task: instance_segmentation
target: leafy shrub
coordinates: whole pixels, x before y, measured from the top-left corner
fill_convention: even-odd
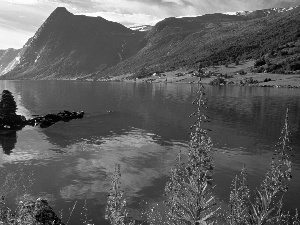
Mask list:
[[[254,64],[254,68],[255,66],[256,68],[262,66],[266,64],[265,60],[262,56],[261,58],[257,59]]]
[[[290,70],[295,71],[296,70],[300,70],[300,62],[293,62],[292,64],[291,62],[290,69]]]
[[[226,84],[226,80],[225,79],[221,77],[218,77],[208,83],[211,85],[221,85]]]

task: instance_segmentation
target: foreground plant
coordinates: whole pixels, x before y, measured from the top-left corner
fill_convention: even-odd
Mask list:
[[[255,191],[254,203],[250,201],[249,192],[246,181],[246,173],[244,167],[241,175],[236,177],[233,182],[233,186],[230,197],[229,210],[227,217],[227,221],[229,225],[246,224],[254,225],[277,224],[289,224],[290,219],[291,219],[289,214],[284,214],[282,201],[284,194],[288,189],[288,182],[291,178],[291,166],[289,140],[288,111],[287,109],[286,113],[284,126],[282,130],[280,138],[279,137],[278,149],[276,149],[276,158],[272,161],[270,170],[267,173],[259,189]],[[293,224],[299,224],[298,212],[293,218]]]
[[[126,209],[126,201],[123,195],[124,191],[120,190],[120,184],[121,184],[120,180],[121,176],[120,170],[120,166],[119,164],[115,170],[115,171],[111,181],[112,185],[109,196],[108,196],[106,209],[105,214],[105,219],[110,220],[111,225],[123,225],[127,224],[130,225],[134,225],[134,222],[128,221],[127,217],[128,213]]]
[[[247,174],[244,166],[242,170],[240,175],[235,177],[232,183],[232,190],[230,194],[229,211],[229,212],[226,219],[228,224],[233,225],[239,225],[248,224],[246,223],[248,216],[248,212],[249,210],[247,204],[249,200],[249,190],[247,184]]]
[[[49,225],[64,225],[60,218],[56,215],[54,211],[48,204],[47,200],[40,198],[34,200],[29,193],[30,193],[30,188],[33,184],[34,180],[33,173],[28,174],[20,167],[18,167],[15,172],[11,172],[1,171],[3,176],[3,182],[0,186],[0,224],[11,225],[38,225],[42,224]],[[10,206],[6,204],[7,199],[14,200],[17,202],[13,210],[11,208],[11,203]]]
[[[205,94],[203,85],[201,83],[198,91],[199,97],[192,103],[197,105],[197,111],[191,115],[197,117],[196,121],[192,127],[193,130],[190,135],[188,158],[186,163],[182,162],[181,153],[179,153],[175,167],[171,171],[171,177],[165,188],[166,199],[165,204],[167,211],[163,210],[164,215],[152,208],[150,212],[146,212],[147,224],[154,225],[207,225],[219,223],[218,209],[215,202],[215,198],[212,193],[212,173],[213,167],[211,149],[212,151],[212,143],[210,138],[207,133],[207,129],[203,128],[203,123],[208,122],[208,117],[201,112],[206,106]],[[240,174],[234,178],[231,188],[229,208],[224,222],[230,225],[300,225],[300,220],[296,209],[295,217],[283,212],[283,204],[282,200],[288,189],[288,183],[291,178],[291,166],[289,140],[288,111],[287,109],[284,124],[276,151],[276,156],[272,161],[270,170],[267,173],[260,187],[256,189],[254,198],[250,198],[250,191],[247,184],[247,173],[244,165]],[[110,220],[112,225],[116,225],[135,224],[132,222],[126,223],[127,213],[126,208],[126,202],[120,189],[120,168],[117,167],[112,182],[113,186],[107,202],[106,218]]]
[[[188,158],[186,165],[181,162],[181,155],[178,156],[178,162],[175,168],[171,170],[171,180],[166,184],[165,191],[167,199],[166,204],[169,210],[169,215],[172,220],[173,224],[214,224],[216,215],[215,198],[211,193],[212,185],[212,171],[213,169],[211,152],[212,148],[212,143],[210,138],[207,133],[207,129],[202,127],[202,123],[208,122],[208,117],[202,113],[203,108],[206,107],[206,100],[204,91],[204,87],[200,82],[198,91],[199,97],[192,103],[197,105],[197,111],[191,115],[197,117],[196,121],[192,127],[193,130],[190,135]]]

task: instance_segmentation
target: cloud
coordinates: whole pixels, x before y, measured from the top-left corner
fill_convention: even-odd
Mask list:
[[[184,6],[185,5],[184,2],[183,2],[180,0],[162,0],[162,3],[169,3],[178,4],[176,5]]]
[[[131,26],[140,25],[144,25],[146,24],[153,25],[162,19],[160,18],[155,16],[144,14],[125,14],[113,12],[96,12],[94,13],[83,13],[84,15],[93,17],[97,17],[99,16],[111,21],[117,22],[129,27]]]
[[[191,14],[191,12],[196,12],[195,8],[191,7],[191,4],[184,2],[186,1],[176,0],[151,1],[147,0],[143,1],[127,0],[116,0],[112,1],[104,0],[93,0],[94,6],[95,4],[95,9],[108,12],[115,12],[125,14],[142,14],[154,16],[162,19],[166,17],[174,16],[178,16],[181,14]]]
[[[81,12],[89,12],[93,11],[93,10],[95,6],[92,0],[44,0],[42,1],[46,1],[55,5],[64,6],[70,10],[70,9]]]
[[[42,24],[52,11],[56,8],[54,5],[47,3],[42,3],[41,1],[33,0],[26,1],[12,0],[2,0],[0,10],[0,49],[5,49],[11,47],[17,48],[21,48],[26,42],[30,37],[32,37],[37,30]]]
[[[76,163],[75,167],[66,167],[61,174],[63,180],[69,180],[69,177],[74,175],[79,179],[64,187],[60,191],[60,195],[65,199],[69,199],[80,198],[78,199],[95,198],[101,192],[107,192],[110,188],[110,178],[116,165],[121,165],[122,181],[122,187],[128,196],[138,196],[140,191],[144,188],[153,185],[153,181],[169,174],[170,169],[174,164],[176,154],[180,150],[184,151],[189,146],[181,144],[182,145],[163,146],[155,142],[153,138],[154,134],[151,134],[139,129],[135,129],[128,133],[118,136],[101,139],[101,145],[95,145],[81,144],[91,152],[95,152],[95,154],[85,158],[79,158]],[[83,179],[88,180],[87,182],[82,182]]]
[[[0,32],[1,36],[0,43],[0,49],[10,46],[12,40],[8,40],[10,36],[17,36],[19,31],[20,40],[16,41],[15,46],[22,47],[17,43],[26,42],[29,32],[32,37],[37,29],[56,7],[60,6],[64,6],[71,12],[75,14],[82,14],[92,16],[100,16],[112,21],[121,23],[127,26],[152,24],[167,17],[176,17],[192,15],[201,15],[209,13],[242,11],[246,10],[250,11],[260,9],[278,7],[289,7],[299,5],[299,0],[226,0],[157,0],[70,0],[1,0],[0,15]],[[11,29],[11,34],[8,33]]]
[[[0,49],[14,48],[17,49],[21,48],[25,43],[32,35],[32,32],[26,32],[18,30],[5,29],[1,28],[3,29],[0,29]]]
[[[37,0],[1,0],[3,1],[14,4],[30,5],[39,3],[41,1]]]

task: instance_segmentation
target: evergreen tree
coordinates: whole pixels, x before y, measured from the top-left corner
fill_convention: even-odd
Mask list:
[[[7,90],[3,90],[1,97],[0,106],[0,115],[1,117],[14,116],[16,115],[17,106],[13,96],[11,92]]]

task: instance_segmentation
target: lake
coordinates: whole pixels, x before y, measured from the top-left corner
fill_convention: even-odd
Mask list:
[[[121,186],[128,198],[129,209],[135,214],[148,204],[153,205],[159,204],[163,201],[164,187],[179,151],[187,152],[189,139],[189,128],[194,120],[188,116],[196,110],[192,102],[197,95],[197,84],[170,84],[120,83],[61,81],[0,81],[1,93],[4,88],[12,92],[18,105],[18,113],[30,118],[34,115],[45,115],[49,113],[57,113],[64,110],[85,112],[84,119],[67,122],[59,122],[48,128],[26,127],[15,134],[0,136],[1,145],[0,158],[1,181],[3,185],[5,173],[23,170],[25,178],[33,173],[32,185],[27,187],[26,191],[31,198],[45,197],[58,214],[62,214],[63,219],[66,223],[74,204],[75,208],[68,224],[74,225],[81,224],[84,217],[80,215],[86,202],[88,217],[96,224],[109,224],[104,218],[105,205],[110,186],[110,180],[116,165],[120,164],[122,176]],[[218,199],[225,204],[228,202],[232,179],[240,172],[244,163],[248,174],[249,185],[251,189],[258,187],[270,165],[272,156],[284,122],[286,107],[290,109],[289,118],[291,145],[294,149],[292,158],[293,168],[293,178],[290,183],[289,192],[285,195],[284,202],[286,210],[300,209],[300,89],[286,89],[228,86],[206,86],[206,93],[208,100],[208,108],[205,113],[210,116],[211,121],[206,127],[212,130],[209,134],[214,144],[214,192]],[[13,206],[17,196],[21,196],[22,190],[6,194],[8,206]],[[22,179],[19,183],[26,185],[27,179]]]

